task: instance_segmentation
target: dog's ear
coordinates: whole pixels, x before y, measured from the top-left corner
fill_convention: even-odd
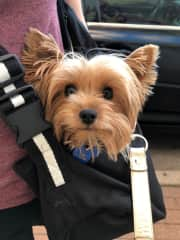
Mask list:
[[[156,45],[149,44],[139,48],[134,51],[128,56],[127,56],[125,60],[127,64],[128,64],[135,74],[141,83],[146,86],[155,84],[157,78],[156,65],[157,60],[159,56],[159,47]]]
[[[25,68],[25,81],[28,83],[33,84],[33,86],[39,94],[39,92],[44,92],[45,94],[45,91],[48,86],[48,82],[49,76],[47,75],[51,74],[52,70],[56,67],[63,55],[59,48],[57,44],[51,35],[46,35],[34,28],[30,28],[25,37],[25,41],[24,48],[22,52],[22,56],[21,60]],[[40,91],[41,85],[43,85],[43,91]],[[43,84],[41,84],[41,80],[43,80]]]
[[[133,107],[130,112],[130,120],[133,127],[135,124],[138,112],[141,111],[144,104],[148,96],[152,94],[152,87],[155,83],[157,79],[156,62],[158,58],[159,54],[159,47],[155,45],[146,45],[142,47],[141,47],[134,51],[128,56],[125,59],[125,61],[136,76],[137,77],[132,79],[134,79],[133,86],[130,90],[133,97]]]

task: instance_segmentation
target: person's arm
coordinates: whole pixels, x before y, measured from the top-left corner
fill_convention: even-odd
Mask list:
[[[69,6],[73,9],[79,19],[85,26],[87,29],[87,26],[83,12],[82,5],[82,4],[81,0],[65,0]]]

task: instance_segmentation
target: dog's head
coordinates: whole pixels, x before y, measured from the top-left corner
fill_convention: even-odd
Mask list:
[[[70,148],[79,147],[87,144],[91,150],[95,146],[100,150],[105,149],[110,157],[116,159],[119,152],[122,151],[129,142],[136,123],[139,111],[141,111],[147,96],[151,94],[152,85],[154,85],[157,78],[157,74],[155,67],[159,52],[158,47],[154,45],[149,45],[139,48],[128,56],[123,58],[113,55],[99,55],[94,57],[89,60],[78,54],[73,53],[63,54],[59,49],[56,43],[51,36],[47,36],[32,28],[28,33],[25,40],[25,47],[23,52],[22,61],[26,69],[25,81],[32,84],[40,97],[45,110],[46,119],[53,124],[56,136],[59,140],[63,140]]]

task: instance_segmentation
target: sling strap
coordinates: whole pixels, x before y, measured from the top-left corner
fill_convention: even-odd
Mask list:
[[[11,128],[15,131],[17,139],[17,143],[22,146],[28,141],[32,139],[33,143],[36,145],[38,150],[37,153],[42,155],[46,163],[55,185],[55,186],[59,186],[64,184],[64,179],[53,152],[44,135],[43,134],[47,129],[51,128],[50,124],[46,122],[43,118],[43,112],[41,104],[39,99],[36,95],[31,85],[27,85],[23,80],[24,74],[24,70],[22,65],[18,59],[15,54],[9,54],[4,48],[0,48],[0,112],[3,118]]]

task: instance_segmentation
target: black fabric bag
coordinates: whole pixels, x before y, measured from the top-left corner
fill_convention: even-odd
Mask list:
[[[72,155],[63,145],[59,144],[53,136],[52,130],[47,130],[44,134],[52,148],[64,177],[66,183],[59,187],[55,187],[50,175],[48,169],[42,156],[38,155],[36,146],[30,141],[24,144],[29,153],[30,157],[22,160],[16,166],[16,171],[28,182],[39,198],[41,202],[42,212],[44,220],[50,240],[110,240],[129,232],[133,231],[133,216],[130,181],[130,173],[129,166],[120,153],[117,162],[108,159],[105,153],[100,154],[94,163],[86,165],[81,163],[73,158]],[[153,217],[154,221],[164,218],[165,212],[161,190],[155,174],[149,152],[147,152],[147,158],[149,170],[149,175],[151,198]],[[140,140],[136,140],[135,145],[136,147],[144,145]],[[137,126],[136,132],[141,133],[141,129]]]
[[[59,167],[64,177],[65,183],[58,187],[55,186],[50,174],[49,170],[42,155],[37,147],[31,139],[24,141],[23,147],[28,151],[29,155],[18,162],[15,167],[16,172],[30,185],[40,200],[41,204],[44,221],[48,234],[50,240],[109,240],[129,232],[133,231],[133,217],[130,181],[130,172],[128,164],[120,153],[117,162],[108,160],[106,153],[102,153],[95,159],[95,163],[83,164],[74,158],[69,150],[55,139],[52,128],[49,126],[43,130],[43,134],[51,147],[56,158]],[[58,5],[62,34],[64,37],[63,41],[67,43],[64,48],[70,51],[72,47],[78,51],[85,54],[92,48],[97,47],[86,30],[78,20],[72,10],[64,2],[59,0]],[[149,152],[147,152],[152,209],[154,222],[165,217],[165,211],[161,189],[156,177]],[[30,120],[23,114],[24,125],[32,124],[36,125],[36,119],[33,114]],[[142,146],[140,140],[136,140],[135,146]],[[17,109],[16,112],[28,107],[25,105]],[[136,132],[141,133],[141,129],[137,126]],[[33,98],[33,103],[37,100]],[[98,53],[102,50],[97,50]]]

